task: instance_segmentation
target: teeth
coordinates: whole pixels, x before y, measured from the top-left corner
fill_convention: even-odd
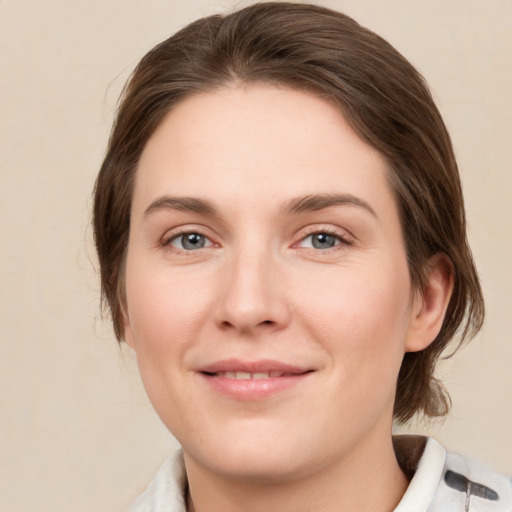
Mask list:
[[[239,371],[235,372],[229,371],[224,372],[218,372],[217,376],[231,379],[242,380],[251,380],[249,379],[259,380],[271,378],[275,378],[283,376],[283,372],[278,371],[262,372],[258,372],[252,373]]]

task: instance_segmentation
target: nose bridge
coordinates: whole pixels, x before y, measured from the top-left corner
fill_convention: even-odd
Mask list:
[[[288,315],[284,293],[279,277],[279,261],[266,244],[259,243],[255,240],[246,240],[233,251],[227,263],[224,290],[219,308],[219,321],[224,326],[230,326],[242,332],[249,332],[259,326],[267,325],[282,326],[288,321]]]

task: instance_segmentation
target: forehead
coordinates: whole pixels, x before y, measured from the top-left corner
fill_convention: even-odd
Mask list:
[[[265,85],[252,85],[243,87],[232,87],[196,94],[177,104],[165,118],[150,138],[141,156],[136,177],[133,209],[141,209],[159,195],[177,194],[208,198],[225,205],[241,200],[260,203],[263,196],[267,203],[283,201],[288,197],[310,194],[347,193],[367,198],[379,203],[382,195],[391,195],[387,179],[388,167],[383,156],[356,135],[337,107],[307,92]]]

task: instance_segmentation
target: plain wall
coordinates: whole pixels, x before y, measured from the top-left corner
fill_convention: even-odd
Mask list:
[[[0,214],[1,218],[0,287],[1,334],[0,355],[0,509],[12,511],[121,511],[143,490],[175,443],[151,408],[139,380],[135,360],[128,349],[119,350],[107,322],[100,320],[99,287],[89,219],[94,179],[102,159],[120,87],[142,55],[155,44],[194,18],[235,7],[234,1],[111,0],[1,0],[0,7]],[[327,0],[321,4],[342,10],[389,40],[417,66],[429,82],[452,135],[460,165],[466,196],[470,238],[481,276],[488,309],[484,330],[468,347],[440,367],[440,374],[452,395],[454,406],[449,419],[428,429],[449,448],[476,456],[512,474],[512,393],[510,328],[512,277],[512,202],[510,196],[512,189],[512,30],[512,0]]]

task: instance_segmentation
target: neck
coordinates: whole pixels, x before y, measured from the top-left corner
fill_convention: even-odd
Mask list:
[[[359,512],[390,512],[397,506],[407,487],[408,481],[400,469],[393,450],[391,433],[389,433],[386,444],[380,439],[356,447],[337,464],[324,467],[317,471],[292,479],[270,482],[255,481],[241,477],[231,478],[211,472],[195,462],[185,454],[186,468],[189,482],[188,512],[265,512],[269,510],[278,510],[282,512],[337,512],[357,510]]]

